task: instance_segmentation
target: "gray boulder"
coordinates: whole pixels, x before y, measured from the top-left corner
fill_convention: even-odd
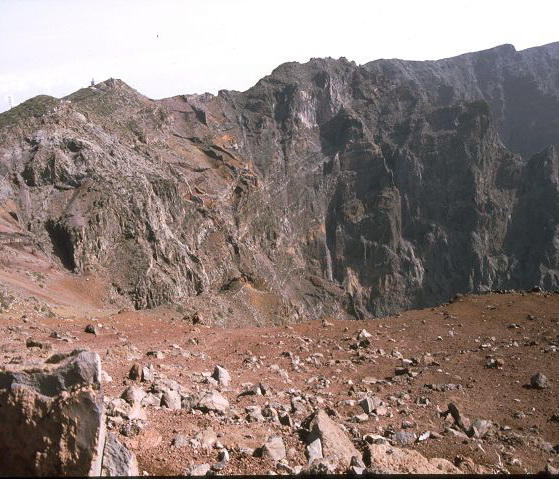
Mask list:
[[[202,410],[203,412],[207,412],[211,411],[224,413],[229,407],[229,403],[226,398],[216,391],[212,391],[203,395],[200,399],[196,405],[196,408]]]
[[[103,454],[103,458],[101,472],[101,476],[138,476],[139,474],[138,464],[135,455],[131,452],[123,445],[118,440],[116,434],[112,433],[109,433],[106,440]]]
[[[332,420],[324,410],[320,410],[313,415],[310,422],[309,431],[307,438],[307,444],[312,444],[319,438],[322,448],[322,456],[325,458],[334,458],[340,463],[347,468],[350,464],[353,456],[362,457],[342,428]]]
[[[262,449],[262,456],[269,458],[277,462],[285,458],[286,456],[286,451],[284,443],[281,436],[277,435],[271,435],[267,440]]]

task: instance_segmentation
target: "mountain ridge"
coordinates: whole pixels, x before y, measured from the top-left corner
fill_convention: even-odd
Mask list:
[[[218,95],[185,95],[156,100],[146,98],[120,80],[111,79],[58,100],[45,97],[29,101],[0,116],[0,173],[6,180],[0,199],[3,208],[52,261],[78,274],[94,271],[107,277],[113,301],[131,301],[138,309],[176,301],[199,309],[212,298],[221,303],[211,315],[225,322],[230,310],[252,321],[348,314],[361,318],[441,303],[456,293],[501,289],[558,288],[559,272],[556,242],[559,121],[559,42],[518,52],[509,45],[435,61],[378,60],[359,66],[345,59],[314,59],[304,64],[293,62],[281,65],[245,92],[221,90]],[[239,287],[249,295],[239,302],[232,291]]]

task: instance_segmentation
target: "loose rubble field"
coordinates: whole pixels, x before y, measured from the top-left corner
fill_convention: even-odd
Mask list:
[[[25,300],[6,299],[0,317],[0,351],[3,365],[43,360],[55,354],[85,347],[98,353],[102,360],[107,425],[137,457],[141,475],[214,474],[249,474],[319,472],[373,471],[414,472],[517,473],[553,472],[559,468],[559,401],[558,397],[559,295],[544,292],[466,295],[442,306],[369,321],[328,319],[278,327],[222,329],[194,323],[173,309],[162,308],[145,312],[96,310],[94,315],[40,307]]]

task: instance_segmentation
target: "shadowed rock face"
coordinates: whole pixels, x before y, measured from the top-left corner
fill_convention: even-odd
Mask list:
[[[0,174],[5,177],[0,199],[21,227],[21,235],[50,254],[61,265],[76,272],[100,271],[111,281],[114,293],[130,299],[138,308],[218,295],[224,305],[231,301],[230,293],[241,285],[249,285],[257,301],[280,317],[318,316],[344,310],[357,317],[437,304],[460,292],[540,286],[550,289],[558,288],[557,241],[558,208],[557,199],[559,127],[559,47],[558,43],[518,52],[510,45],[439,61],[423,62],[381,60],[358,66],[346,60],[314,59],[307,64],[285,63],[247,91],[177,97],[159,101],[148,100],[118,80],[110,80],[59,100],[40,96],[0,116]]]

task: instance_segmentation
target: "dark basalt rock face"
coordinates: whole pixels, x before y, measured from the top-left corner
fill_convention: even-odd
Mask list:
[[[381,60],[359,66],[344,59],[313,59],[308,64],[287,63],[244,93],[223,91],[216,95],[194,95],[151,101],[115,79],[58,100],[40,96],[0,116],[0,174],[6,178],[0,198],[29,241],[38,244],[63,266],[76,272],[103,271],[118,293],[142,308],[193,297],[219,296],[225,303],[238,284],[247,284],[272,303],[281,316],[332,314],[342,309],[359,318],[441,303],[456,293],[507,288],[558,288],[558,227],[559,43],[518,52],[510,45],[439,61],[419,62]]]

